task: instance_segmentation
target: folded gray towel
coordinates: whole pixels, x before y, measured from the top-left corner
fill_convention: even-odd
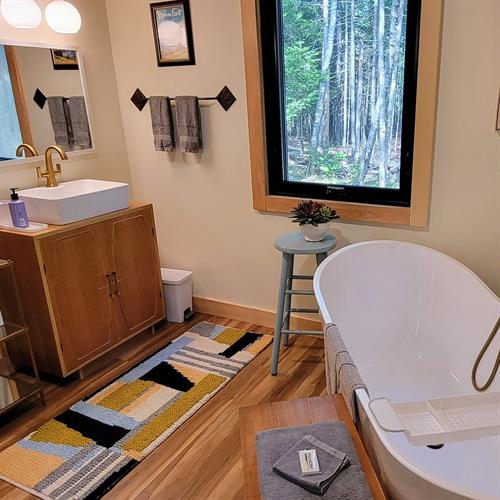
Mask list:
[[[342,470],[349,465],[349,459],[346,454],[326,444],[310,435],[305,435],[282,457],[273,465],[273,470],[284,478],[297,484],[307,490],[315,494],[322,495],[328,488]],[[299,455],[299,450],[316,449],[320,471],[317,475],[304,476],[301,471]]]
[[[182,152],[199,153],[203,150],[201,118],[198,98],[194,96],[175,96],[176,112],[176,118],[178,131],[180,142],[180,148]]]
[[[327,422],[306,426],[274,429],[269,431],[261,432],[256,435],[256,442],[260,487],[263,500],[281,500],[285,499],[302,500],[311,500],[318,497],[294,483],[282,477],[273,471],[273,465],[295,444],[306,435],[310,435],[322,442],[327,444],[346,454],[350,461],[350,466],[346,468],[337,476],[323,496],[327,500],[370,500],[372,496],[349,433],[342,422]]]
[[[86,149],[92,147],[92,143],[89,124],[87,114],[85,100],[83,96],[72,96],[67,99],[71,122],[71,126],[73,135],[73,144],[79,148]]]
[[[325,346],[325,359],[327,359],[326,367],[329,392],[338,393],[342,394],[353,419],[356,422],[358,418],[355,390],[359,388],[365,389],[368,394],[368,389],[360,375],[358,369],[352,359],[338,328],[334,323],[326,325],[324,338]]]
[[[61,96],[53,96],[47,98],[50,116],[54,133],[55,143],[66,149],[73,143],[73,136],[71,124],[71,119],[67,100]]]
[[[169,97],[159,96],[151,96],[149,99],[150,110],[155,149],[157,151],[173,152],[175,148],[175,142],[171,106]]]

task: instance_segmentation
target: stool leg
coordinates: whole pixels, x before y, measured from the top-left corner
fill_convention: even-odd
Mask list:
[[[280,280],[278,292],[278,302],[276,314],[276,318],[274,336],[272,356],[272,361],[271,374],[276,375],[278,370],[279,354],[281,339],[281,334],[283,319],[286,285],[289,272],[290,258],[290,254],[284,253],[282,255],[282,262]]]
[[[285,316],[284,329],[288,330],[290,327],[290,314],[292,297],[291,294],[286,294],[285,298],[284,311]],[[294,255],[290,254],[289,260],[288,273],[286,288],[291,290],[293,287],[293,279],[294,259]],[[284,337],[284,345],[288,347],[289,339],[289,334],[285,332]]]
[[[316,258],[317,266],[318,266],[327,258],[328,254],[326,253],[318,253],[320,254],[316,254]]]

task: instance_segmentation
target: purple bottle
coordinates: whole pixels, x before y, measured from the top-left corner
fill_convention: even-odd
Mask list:
[[[10,196],[11,200],[9,203],[9,208],[12,220],[13,227],[23,228],[27,228],[29,226],[29,222],[24,202],[19,199],[19,195],[15,191],[19,188],[11,188],[12,193]]]

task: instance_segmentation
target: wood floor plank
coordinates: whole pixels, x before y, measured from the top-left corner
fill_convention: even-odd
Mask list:
[[[189,419],[104,497],[109,499],[214,500],[242,499],[244,495],[244,488],[239,425],[239,408],[268,402],[304,398],[324,394],[325,388],[322,338],[301,336],[290,339],[290,345],[282,350],[278,377],[271,376],[271,346],[269,346],[241,371],[218,393]],[[273,334],[270,328],[213,316],[197,314],[188,322],[179,325],[169,324],[153,336],[146,334],[138,336],[107,357],[101,367],[84,380],[73,379],[63,384],[47,383],[47,407],[36,406],[26,411],[0,419],[0,449],[5,448],[79,400],[89,395],[116,378],[184,332],[197,322],[203,320],[260,333]],[[0,480],[0,498],[11,500],[26,500],[34,497]]]

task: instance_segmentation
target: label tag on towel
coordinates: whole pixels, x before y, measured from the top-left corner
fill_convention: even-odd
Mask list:
[[[319,464],[317,456],[316,449],[310,449],[306,450],[299,450],[299,456],[302,475],[306,476],[319,474],[320,472]]]

